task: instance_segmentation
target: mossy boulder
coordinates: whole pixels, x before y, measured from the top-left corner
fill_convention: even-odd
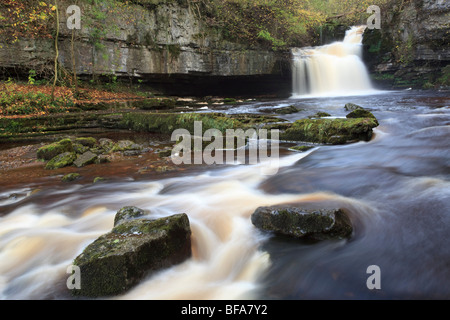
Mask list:
[[[232,105],[237,104],[237,100],[234,98],[224,98],[223,101],[224,104],[228,105]]]
[[[79,178],[80,176],[80,174],[78,173],[70,173],[66,175],[61,178],[62,181],[65,182],[71,182]]]
[[[290,147],[289,150],[292,150],[301,152],[305,152],[315,147],[316,146],[304,145],[298,145],[296,146]]]
[[[292,105],[289,106],[283,107],[281,107],[273,110],[277,114],[289,114],[296,113],[300,110],[298,108]]]
[[[37,158],[40,159],[48,161],[60,154],[66,152],[74,152],[72,142],[70,139],[63,139],[61,140],[42,147],[37,150]]]
[[[320,111],[315,114],[308,117],[310,118],[319,118],[332,116],[330,114],[325,112]]]
[[[347,113],[346,118],[371,118],[376,119],[376,118],[370,111],[363,109],[355,109],[348,114]]]
[[[267,206],[257,208],[251,216],[251,221],[257,228],[278,234],[296,238],[307,238],[317,240],[350,238],[353,228],[350,220],[346,213],[341,209],[319,209],[315,210],[286,205],[279,205],[277,206]]]
[[[372,136],[374,127],[378,126],[378,121],[373,118],[354,118],[344,119],[338,118],[336,119],[303,119],[295,121],[290,127],[280,134],[280,139],[286,141],[299,141],[326,144],[343,144],[356,141],[369,141]]]
[[[362,107],[353,103],[346,103],[344,107],[345,110],[348,111],[353,111],[357,109],[363,109]]]
[[[220,113],[160,113],[141,112],[137,113],[124,113],[121,121],[119,127],[123,129],[129,129],[137,131],[168,134],[172,134],[175,129],[186,129],[191,135],[195,133],[195,122],[201,122],[202,135],[207,129],[216,129],[223,133],[228,129],[241,129],[245,130],[251,128],[258,128],[263,124],[283,121],[275,117],[263,115],[239,114],[231,115]]]
[[[114,227],[118,226],[121,223],[134,219],[139,218],[145,215],[149,214],[149,212],[134,206],[127,206],[122,208],[116,213],[114,221]]]
[[[102,138],[98,140],[99,146],[102,149],[106,152],[107,152],[111,151],[114,147],[115,146],[115,142],[111,139],[107,138]]]
[[[98,297],[116,295],[123,293],[137,284],[140,280],[154,272],[182,262],[191,257],[191,233],[189,220],[186,214],[182,213],[154,220],[144,219],[135,219],[123,222],[116,226],[108,233],[101,236],[85,248],[79,256],[75,258],[73,264],[80,268],[81,280],[80,289],[71,289],[73,295],[92,297]]]
[[[60,168],[68,166],[73,164],[77,157],[75,153],[73,152],[65,152],[56,156],[46,163],[45,169],[47,169],[51,170]]]
[[[176,107],[176,103],[177,103],[176,99],[170,98],[149,98],[151,99],[146,99],[135,103],[134,105],[138,107],[139,109],[148,110],[172,109]]]
[[[89,147],[81,144],[79,143],[73,143],[73,148],[75,153],[80,154],[82,154],[88,151],[89,149]]]
[[[91,137],[78,137],[80,138],[76,138],[74,142],[90,148],[94,147],[97,143],[97,141],[95,138]]]
[[[130,140],[120,140],[114,145],[110,151],[113,152],[119,151],[138,150],[142,149],[142,146],[141,146]]]
[[[102,182],[106,180],[105,178],[101,177],[95,177],[93,180],[93,182],[94,184]]]

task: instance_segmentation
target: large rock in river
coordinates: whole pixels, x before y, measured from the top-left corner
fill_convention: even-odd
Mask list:
[[[280,139],[288,141],[299,141],[326,144],[343,144],[356,141],[368,141],[372,138],[373,132],[373,128],[378,126],[378,120],[369,116],[364,118],[349,118],[343,119],[339,118],[333,119],[303,119],[293,122],[291,126],[285,130],[285,132],[280,133]]]
[[[60,154],[66,152],[74,152],[72,142],[70,139],[63,139],[61,140],[53,143],[42,147],[37,150],[37,158],[40,159],[46,160],[50,160]]]
[[[154,220],[142,218],[123,221],[106,234],[101,236],[87,247],[74,261],[74,265],[80,267],[81,282],[80,289],[72,289],[72,294],[91,297],[97,297],[121,294],[135,285],[144,277],[153,272],[182,262],[191,256],[191,233],[189,220],[186,214],[182,213]]]
[[[301,238],[305,237],[316,240],[333,239],[338,239],[347,238],[351,236],[353,229],[350,220],[346,214],[342,209],[321,209],[313,210],[287,205],[279,205],[275,206],[267,206],[257,208],[250,218],[254,225],[262,230],[271,231],[277,234],[285,235],[297,238]]]

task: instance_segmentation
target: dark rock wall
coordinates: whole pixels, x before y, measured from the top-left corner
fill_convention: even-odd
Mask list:
[[[449,70],[444,68],[449,64],[450,58],[450,2],[445,0],[400,0],[393,3],[391,7],[382,10],[381,25],[381,30],[366,30],[363,41],[364,47],[364,59],[371,72],[375,74],[375,79],[399,87],[411,87],[422,88],[427,85],[436,84],[442,84],[441,80]]]

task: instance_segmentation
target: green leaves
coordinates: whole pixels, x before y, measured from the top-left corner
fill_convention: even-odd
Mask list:
[[[222,34],[234,41],[238,41],[252,45],[266,45],[275,50],[283,49],[289,46],[300,45],[305,43],[305,39],[309,30],[320,24],[324,21],[325,17],[319,13],[308,10],[308,0],[280,0],[276,1],[272,0],[214,0],[204,7],[212,8],[208,15],[213,17],[208,20],[211,26],[218,27],[222,30]]]

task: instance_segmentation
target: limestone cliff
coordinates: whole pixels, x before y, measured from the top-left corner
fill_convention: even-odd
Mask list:
[[[74,51],[77,74],[82,77],[109,75],[128,78],[139,79],[166,93],[193,94],[210,94],[230,92],[238,94],[251,93],[279,93],[290,89],[289,59],[285,54],[261,48],[254,48],[228,41],[222,37],[221,32],[207,26],[195,1],[147,0],[136,0],[131,4],[121,7],[113,13],[109,12],[101,18],[102,25],[90,23],[89,17],[92,13],[93,8],[85,2],[81,2],[82,28],[74,33]],[[32,69],[40,73],[51,73],[54,54],[53,39],[43,40],[22,39],[14,44],[1,44],[0,49],[0,66],[5,74],[17,75]],[[64,0],[60,2],[60,23],[59,52],[61,64],[68,70],[72,70],[72,31],[67,28],[67,19],[66,8],[74,1]]]
[[[388,83],[397,87],[413,87],[420,88],[446,86],[450,85],[448,81],[450,71],[448,65],[450,61],[450,2],[445,0],[400,0],[392,2],[390,6],[382,11],[381,30],[366,30],[364,37],[365,51],[365,61],[378,80],[388,80]]]

